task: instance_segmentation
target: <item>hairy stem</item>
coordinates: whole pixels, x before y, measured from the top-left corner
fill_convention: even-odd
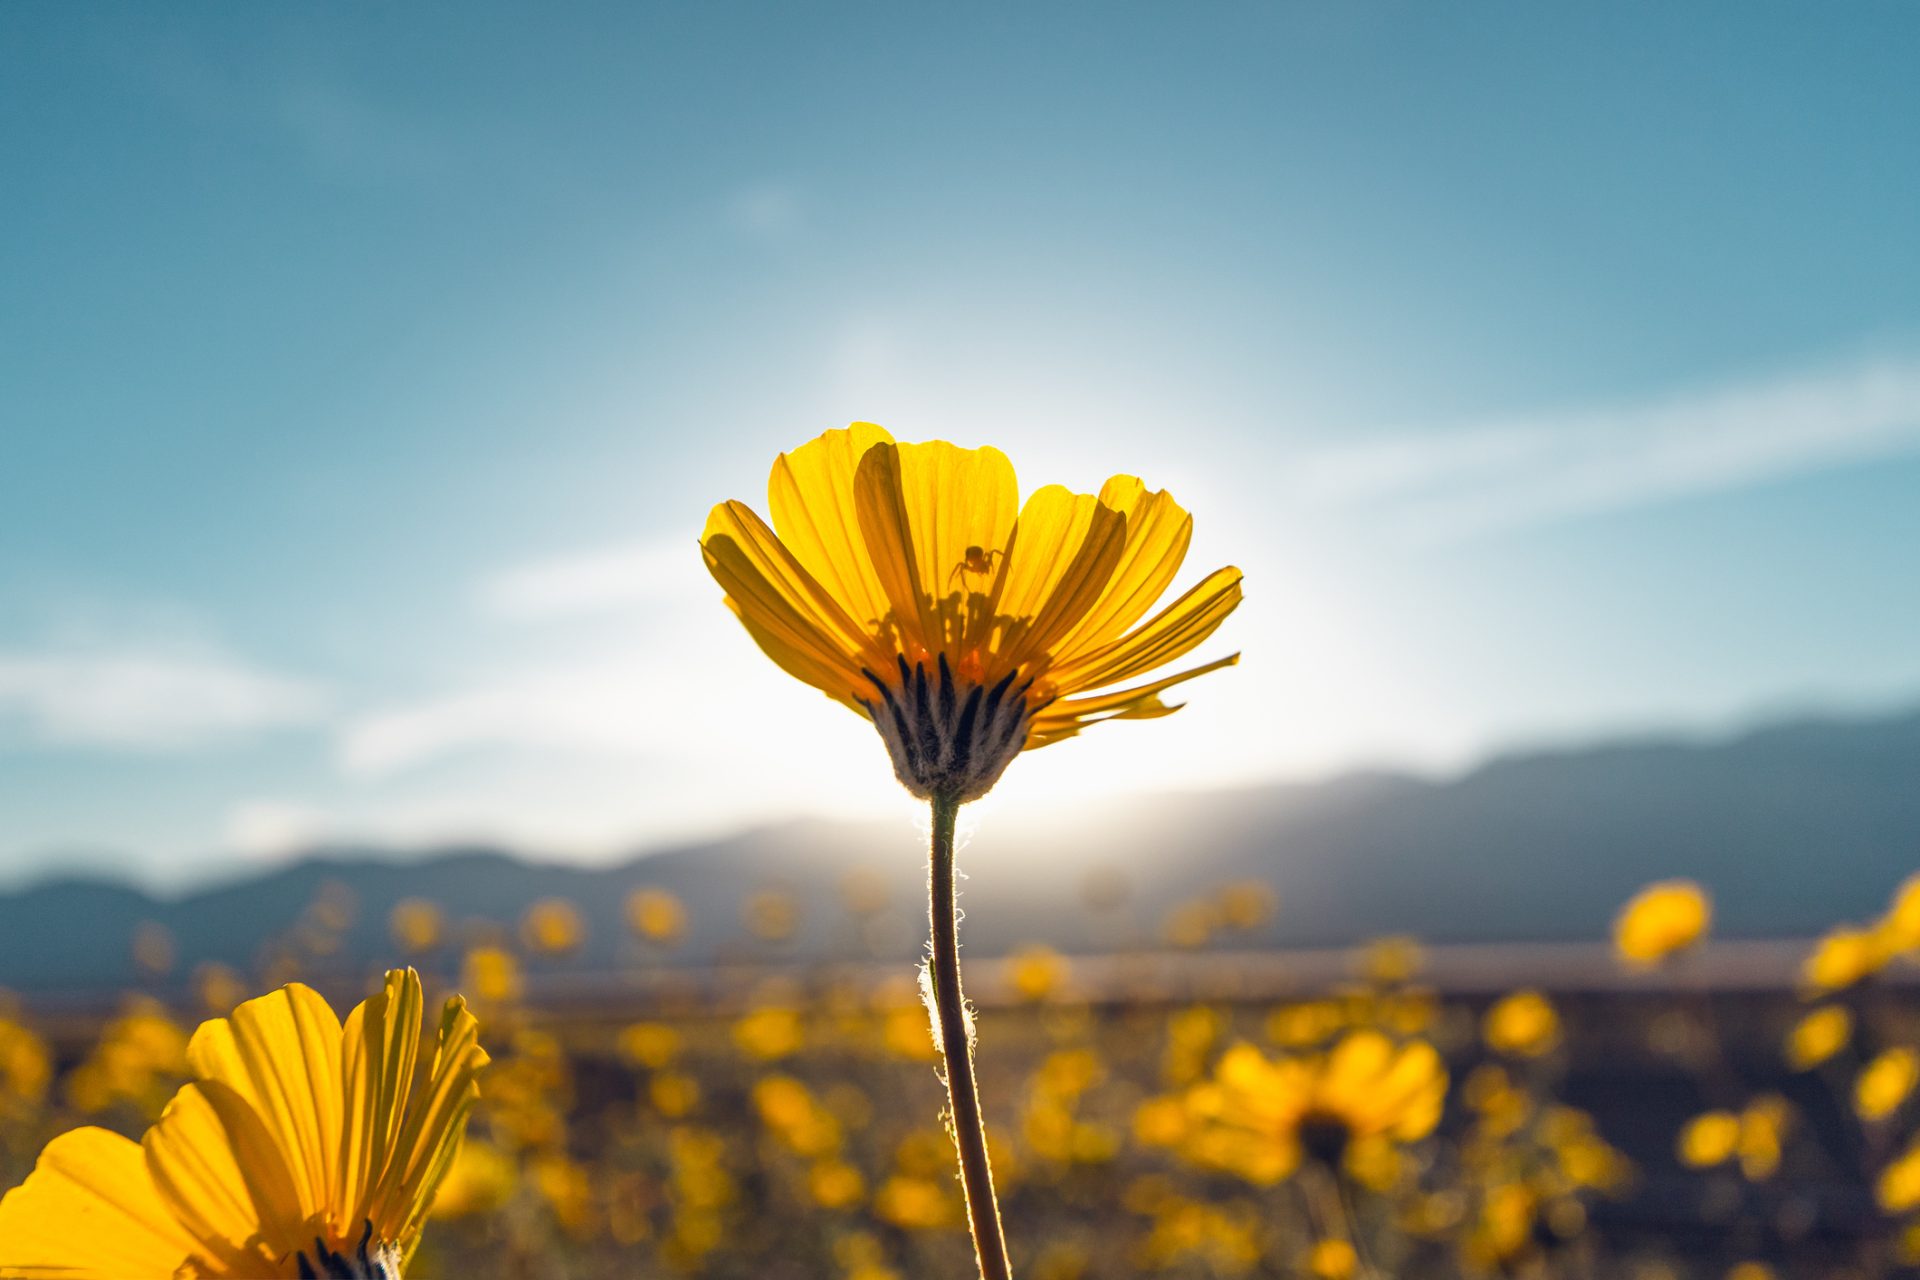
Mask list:
[[[929,894],[933,1015],[936,1021],[950,1103],[951,1127],[957,1151],[973,1242],[982,1280],[1010,1280],[1011,1273],[995,1195],[973,1063],[973,1047],[961,980],[955,895],[954,837],[959,801],[936,795],[932,802]]]

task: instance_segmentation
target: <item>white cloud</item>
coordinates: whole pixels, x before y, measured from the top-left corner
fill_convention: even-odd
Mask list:
[[[266,861],[279,860],[311,848],[328,837],[331,824],[323,814],[306,806],[268,799],[241,802],[229,812],[225,825],[225,840],[227,848],[248,858]]]
[[[85,650],[60,652],[0,651],[0,722],[20,721],[34,738],[55,744],[163,751],[197,747],[273,729],[315,723],[323,717],[326,700],[316,687],[218,656]]]
[[[1920,360],[1893,360],[1722,387],[1639,404],[1390,438],[1311,454],[1292,467],[1290,484],[1299,499],[1319,506],[1377,514],[1391,530],[1417,542],[1445,542],[1488,532],[1682,497],[1731,490],[1807,472],[1920,451]]]
[[[691,596],[696,591],[713,592],[694,539],[689,536],[596,549],[515,566],[485,579],[479,586],[478,603],[484,614],[509,620],[534,621],[604,613]]]

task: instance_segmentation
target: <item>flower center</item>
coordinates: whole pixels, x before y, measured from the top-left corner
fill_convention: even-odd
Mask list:
[[[402,1280],[401,1255],[397,1246],[390,1242],[374,1242],[371,1220],[365,1223],[361,1237],[350,1253],[332,1250],[320,1236],[314,1239],[312,1250],[301,1250],[295,1254],[300,1280]]]
[[[1029,701],[1034,678],[1021,679],[1015,670],[991,686],[955,676],[945,654],[940,654],[931,673],[925,661],[910,664],[900,656],[897,684],[863,668],[863,673],[878,691],[875,700],[861,700],[887,747],[899,781],[916,797],[928,800],[941,795],[962,803],[983,797],[1024,746],[1033,715],[1052,700]]]

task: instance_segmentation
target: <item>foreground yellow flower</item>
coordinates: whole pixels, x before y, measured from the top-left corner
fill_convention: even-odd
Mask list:
[[[1334,1166],[1375,1159],[1393,1146],[1424,1138],[1439,1122],[1448,1085],[1448,1074],[1436,1050],[1421,1040],[1399,1046],[1377,1031],[1350,1032],[1325,1054],[1269,1059],[1251,1044],[1237,1044],[1223,1056],[1212,1078],[1188,1090],[1184,1103],[1193,1126],[1177,1145],[1190,1160],[1227,1169],[1256,1183],[1269,1184],[1291,1175],[1306,1154]]]
[[[1206,641],[1241,601],[1240,570],[1222,567],[1149,618],[1182,566],[1193,520],[1170,496],[1128,476],[1113,477],[1096,496],[1043,486],[1021,506],[1012,464],[996,449],[896,442],[879,426],[858,422],[777,457],[769,481],[770,526],[743,502],[714,506],[701,539],[704,561],[748,633],[781,668],[873,722],[889,754],[896,776],[913,796],[931,802],[929,1013],[945,1072],[969,1226],[983,1280],[1010,1277],[972,1061],[973,1031],[961,984],[954,891],[954,832],[958,807],[986,795],[1018,753],[1065,739],[1102,720],[1154,718],[1177,710],[1160,696],[1169,688],[1238,660],[1236,655],[1134,685]]]
[[[1711,903],[1704,890],[1692,881],[1672,880],[1647,886],[1625,905],[1615,923],[1615,948],[1625,961],[1637,967],[1651,967],[1697,944],[1708,931],[1712,915]]]
[[[416,1244],[431,1199],[456,1152],[487,1056],[478,1044],[476,1022],[457,997],[447,1003],[432,1044],[422,1044],[423,999],[418,976],[410,970],[389,972],[383,990],[354,1009],[344,1027],[319,995],[298,983],[239,1006],[230,1017],[202,1023],[187,1051],[195,1081],[183,1087],[139,1144],[100,1128],[76,1128],[49,1143],[27,1181],[0,1201],[0,1276],[156,1280],[172,1277],[397,1277]]]
[[[701,540],[705,560],[731,607],[761,648],[783,669],[875,722],[903,785],[922,800],[941,794],[960,804],[985,794],[1020,750],[1057,742],[1100,720],[1152,718],[1175,710],[1159,696],[1172,685],[1235,661],[1234,655],[1145,684],[1103,693],[1172,662],[1206,640],[1241,600],[1241,573],[1221,568],[1143,624],[1182,566],[1193,520],[1170,496],[1126,475],[1110,479],[1096,496],[1047,485],[1020,504],[1013,466],[996,448],[963,449],[944,442],[898,444],[879,426],[861,423],[825,434],[775,461],[768,485],[772,528],[742,502],[716,505]]]

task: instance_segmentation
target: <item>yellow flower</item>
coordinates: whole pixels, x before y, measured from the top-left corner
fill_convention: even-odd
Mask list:
[[[1909,1048],[1898,1047],[1885,1050],[1863,1068],[1855,1081],[1854,1109],[1863,1120],[1878,1121],[1890,1116],[1909,1096],[1920,1081],[1920,1054]]]
[[[1763,1095],[1753,1100],[1740,1114],[1724,1110],[1708,1111],[1690,1120],[1682,1129],[1675,1146],[1681,1162],[1697,1169],[1719,1165],[1737,1157],[1743,1173],[1750,1181],[1762,1181],[1772,1176],[1778,1167],[1784,1131],[1791,1114],[1785,1100],[1776,1095]]]
[[[1615,921],[1615,948],[1623,960],[1636,967],[1650,967],[1700,942],[1711,924],[1712,909],[1710,900],[1701,886],[1686,880],[1671,880],[1647,886],[1626,904]]]
[[[419,898],[409,898],[396,903],[389,916],[390,933],[395,943],[408,954],[418,954],[431,950],[439,944],[443,933],[444,921],[440,909],[432,902]]]
[[[1755,1261],[1746,1261],[1735,1265],[1727,1271],[1723,1280],[1777,1280],[1777,1274],[1773,1268],[1764,1263]]]
[[[1839,1005],[1825,1005],[1813,1010],[1800,1019],[1790,1031],[1786,1043],[1785,1055],[1790,1066],[1797,1071],[1808,1070],[1825,1062],[1845,1047],[1850,1040],[1853,1026],[1853,1016],[1846,1007]]]
[[[684,935],[687,924],[686,910],[679,898],[667,891],[656,889],[638,889],[628,896],[626,905],[629,924],[636,934],[646,941],[665,944],[677,943]]]
[[[1892,951],[1905,952],[1920,950],[1920,872],[1905,879],[1895,892],[1878,930]]]
[[[1404,936],[1391,936],[1371,940],[1359,956],[1359,971],[1368,982],[1382,986],[1393,986],[1408,982],[1420,972],[1425,963],[1425,953],[1416,939]]]
[[[215,962],[208,962],[196,967],[193,976],[193,984],[196,994],[205,1010],[218,1015],[231,1010],[246,998],[247,986],[238,973],[229,966]]]
[[[1876,1184],[1876,1198],[1883,1210],[1889,1214],[1902,1214],[1920,1206],[1920,1142],[1916,1142],[1884,1168]]]
[[[530,950],[549,955],[566,954],[578,948],[585,938],[586,925],[578,909],[565,899],[554,898],[538,901],[528,907],[521,920],[521,934]]]
[[[1560,1021],[1553,1004],[1537,990],[1521,990],[1502,998],[1489,1009],[1483,1020],[1482,1034],[1487,1045],[1496,1052],[1521,1057],[1537,1057],[1549,1051],[1559,1042]]]
[[[1048,485],[1019,506],[1013,466],[995,448],[961,449],[945,442],[898,444],[878,426],[857,422],[776,458],[769,483],[771,528],[743,502],[716,505],[701,540],[705,562],[753,639],[783,669],[875,722],[901,782],[918,798],[963,802],[983,796],[1018,752],[1059,741],[1100,720],[1157,717],[1173,710],[1159,695],[1182,681],[1232,662],[1230,657],[1143,685],[1100,693],[1177,660],[1211,635],[1241,599],[1240,572],[1224,567],[1142,624],[1178,572],[1190,539],[1192,518],[1167,495],[1125,475],[1109,480],[1097,497]]]
[[[432,1201],[431,1216],[438,1218],[454,1218],[495,1212],[510,1199],[516,1184],[517,1172],[513,1161],[496,1147],[484,1141],[471,1140],[462,1144],[450,1165],[447,1173]]]
[[[522,990],[522,981],[518,962],[511,953],[500,947],[484,945],[471,948],[465,956],[463,968],[463,985],[474,994],[475,999],[485,1005],[496,1005],[518,1000]]]
[[[1007,958],[1007,972],[1010,983],[1021,998],[1028,1001],[1042,1001],[1057,990],[1065,976],[1067,968],[1065,960],[1052,948],[1038,943],[1022,948]]]
[[[805,1038],[804,1025],[797,1009],[779,1005],[767,1005],[751,1011],[738,1021],[733,1028],[733,1038],[737,1047],[750,1058],[763,1061],[775,1060],[795,1054],[803,1047]]]
[[[1364,1030],[1347,1034],[1326,1054],[1270,1060],[1251,1044],[1237,1044],[1223,1056],[1211,1079],[1187,1091],[1186,1103],[1197,1124],[1181,1146],[1185,1154],[1199,1162],[1226,1168],[1256,1183],[1270,1183],[1291,1175],[1305,1153],[1334,1164],[1378,1159],[1381,1145],[1416,1141],[1432,1131],[1440,1117],[1448,1083],[1446,1069],[1432,1046],[1421,1040],[1398,1046],[1379,1032]]]
[[[1325,1239],[1316,1243],[1308,1254],[1307,1269],[1318,1280],[1348,1280],[1355,1275],[1358,1265],[1358,1255],[1353,1245],[1342,1239]]]
[[[1677,1153],[1682,1163],[1695,1168],[1704,1168],[1720,1164],[1731,1158],[1737,1147],[1740,1136],[1740,1118],[1730,1111],[1713,1110],[1692,1118],[1682,1129],[1677,1144]]]
[[[1889,958],[1885,939],[1875,930],[1841,926],[1829,932],[1806,958],[1801,972],[1808,985],[1820,991],[1837,991],[1853,986],[1879,971]]]
[[[679,1031],[667,1024],[655,1022],[637,1022],[627,1027],[620,1033],[617,1046],[621,1057],[632,1065],[658,1070],[668,1067],[678,1058],[683,1046],[683,1039]]]
[[[476,1023],[458,997],[448,1002],[434,1042],[422,1045],[423,1000],[418,977],[410,970],[389,972],[383,990],[355,1009],[343,1027],[321,996],[297,984],[241,1005],[230,1017],[203,1022],[187,1051],[195,1081],[182,1088],[140,1144],[92,1126],[71,1131],[50,1142],[28,1180],[0,1201],[0,1275],[85,1276],[111,1280],[197,1276],[397,1275],[419,1236],[429,1203],[457,1148],[487,1055],[478,1045]]]
[[[1224,886],[1215,897],[1220,920],[1226,927],[1243,931],[1257,929],[1271,920],[1278,904],[1278,896],[1270,886],[1258,880],[1242,880]]]

